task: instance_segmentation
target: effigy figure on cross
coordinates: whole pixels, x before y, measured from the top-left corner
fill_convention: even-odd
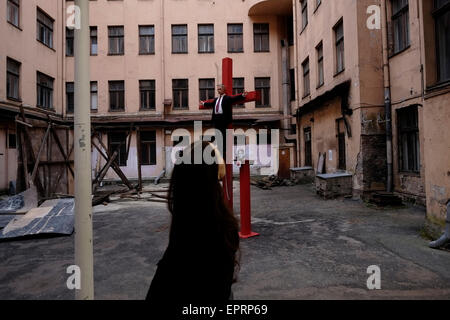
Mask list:
[[[222,61],[222,83],[217,86],[219,97],[205,101],[200,101],[200,109],[213,108],[212,116],[211,120],[214,128],[218,130],[222,135],[222,139],[225,138],[223,154],[226,164],[226,175],[223,181],[224,193],[225,200],[231,209],[233,208],[233,157],[233,145],[234,141],[233,132],[233,105],[256,101],[260,100],[260,92],[256,91],[248,92],[244,91],[244,93],[236,95],[232,95],[233,90],[232,83],[233,75],[232,58],[224,58]],[[250,163],[248,160],[243,162],[240,170],[241,200],[241,228],[240,237],[247,238],[258,234],[251,232],[250,217]]]

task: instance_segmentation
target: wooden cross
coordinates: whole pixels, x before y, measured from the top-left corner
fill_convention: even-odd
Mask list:
[[[226,142],[226,158],[226,176],[224,179],[224,194],[225,200],[228,204],[231,209],[233,208],[233,187],[232,189],[233,166],[231,157],[232,155],[232,149],[234,140],[233,137],[227,137]],[[222,61],[222,83],[225,87],[225,94],[232,97],[233,88],[233,66],[231,58],[224,58]],[[245,99],[235,103],[236,104],[240,104],[249,102],[258,101],[261,99],[259,91],[253,91],[247,93]],[[214,99],[209,99],[203,103],[214,102]],[[202,104],[198,107],[201,109],[208,109]],[[228,127],[228,129],[233,129],[233,125],[231,123]],[[247,201],[251,201],[248,198]]]

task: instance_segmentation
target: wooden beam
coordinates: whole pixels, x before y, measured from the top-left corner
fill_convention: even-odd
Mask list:
[[[33,128],[33,125],[30,124],[19,120],[17,118],[15,121],[20,124],[27,126],[31,128]]]
[[[111,166],[112,164],[115,160],[118,155],[118,153],[119,152],[115,151],[112,156],[106,164],[102,169],[99,174],[95,179],[93,183],[93,188],[92,186],[94,193],[97,188],[99,183],[103,180],[108,170]]]
[[[130,190],[134,188],[126,177],[123,173],[119,166],[118,166],[116,162],[113,162],[111,166],[116,173],[120,177],[122,181]],[[108,161],[110,156],[108,150],[104,148],[107,154],[103,153],[103,152],[100,147],[96,144],[94,140],[92,138],[92,144],[98,151],[103,158],[107,161]],[[101,140],[97,139],[103,147],[104,145]]]
[[[140,133],[140,129],[138,126],[136,131],[137,149],[137,160],[138,178],[138,185],[137,187],[139,191],[142,191],[142,180],[141,161],[141,146]]]
[[[38,168],[40,160],[41,155],[43,150],[44,145],[50,130],[51,126],[51,124],[49,124],[46,131],[41,143],[34,166],[31,177],[32,182],[33,181],[36,175]]]
[[[65,153],[64,148],[63,148],[58,136],[54,129],[52,127],[52,134],[55,139],[55,140],[60,151],[64,159],[67,161],[68,159]],[[73,177],[75,177],[75,175],[73,170],[69,165],[67,166]]]

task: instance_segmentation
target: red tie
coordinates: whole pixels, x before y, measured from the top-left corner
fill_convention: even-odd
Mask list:
[[[222,96],[218,98],[216,106],[216,115],[219,111],[219,106],[221,102]]]

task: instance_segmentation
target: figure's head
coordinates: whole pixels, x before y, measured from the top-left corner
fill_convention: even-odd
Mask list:
[[[217,86],[217,91],[219,95],[221,95],[225,94],[226,89],[225,85],[221,84],[220,84],[218,85]]]

